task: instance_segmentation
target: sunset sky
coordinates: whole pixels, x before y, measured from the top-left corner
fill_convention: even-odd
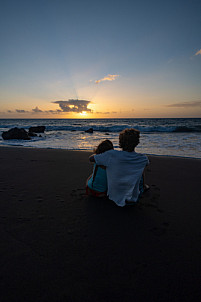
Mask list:
[[[121,1],[57,0],[13,1],[2,1],[0,12],[0,118],[78,118],[173,117],[201,117],[201,0],[142,1],[128,0]]]

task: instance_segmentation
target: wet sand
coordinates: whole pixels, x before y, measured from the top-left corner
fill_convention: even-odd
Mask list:
[[[146,174],[146,182],[150,184],[150,189],[137,205],[120,208],[107,199],[97,199],[85,196],[85,181],[92,171],[92,164],[88,162],[89,152],[1,147],[0,152],[0,257],[0,302],[44,301],[100,302],[161,301],[200,301],[201,297],[201,178],[201,160],[158,156],[149,156],[151,163]]]

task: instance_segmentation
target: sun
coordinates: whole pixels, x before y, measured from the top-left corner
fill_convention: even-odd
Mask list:
[[[85,111],[83,111],[79,113],[81,116],[86,116],[87,114],[87,112]]]

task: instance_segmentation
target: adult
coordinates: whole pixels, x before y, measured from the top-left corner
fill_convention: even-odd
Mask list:
[[[123,207],[128,203],[137,202],[139,198],[140,193],[140,182],[142,178],[144,170],[149,161],[146,155],[139,153],[135,152],[135,147],[139,144],[140,132],[137,130],[132,128],[123,130],[119,135],[119,145],[122,151],[114,150],[110,150],[100,154],[90,156],[89,160],[96,163],[98,165],[102,165],[106,167],[107,178],[108,184],[108,189],[107,193],[108,197],[112,200],[119,206]]]

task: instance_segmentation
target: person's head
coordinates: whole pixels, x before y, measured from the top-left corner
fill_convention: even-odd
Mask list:
[[[109,140],[105,140],[103,141],[98,145],[96,149],[94,149],[94,153],[97,154],[99,154],[109,150],[113,149],[113,145],[111,141]]]
[[[120,131],[119,138],[119,145],[123,150],[124,151],[132,152],[139,143],[140,133],[140,131],[132,128],[128,129],[124,129],[121,133]]]

